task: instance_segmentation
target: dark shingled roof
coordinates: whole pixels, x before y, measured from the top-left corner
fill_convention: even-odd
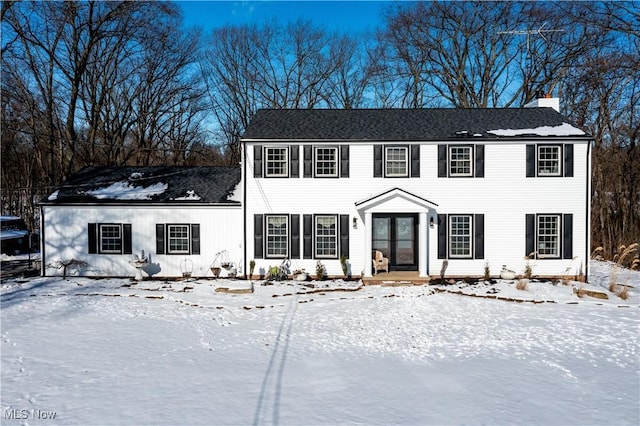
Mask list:
[[[377,141],[416,141],[443,140],[463,137],[465,131],[470,135],[479,134],[486,138],[499,139],[494,135],[486,133],[490,130],[505,129],[528,129],[546,126],[556,126],[571,122],[551,108],[518,108],[466,109],[436,108],[434,109],[349,109],[345,110],[329,109],[264,109],[257,112],[246,129],[242,139],[255,139],[276,140],[280,139],[305,140],[354,140]]]
[[[145,167],[127,166],[121,167],[105,166],[103,167],[88,167],[81,170],[67,179],[63,184],[56,188],[57,194],[46,197],[41,202],[45,204],[84,203],[112,203],[116,202],[139,203],[202,203],[209,204],[213,203],[240,204],[240,201],[228,200],[240,181],[241,172],[239,167],[198,167],[154,166]],[[133,187],[134,193],[137,188],[147,188],[153,185],[166,184],[167,189],[147,198],[140,198],[126,199],[116,195],[105,198],[99,198],[86,192],[107,189],[114,184],[121,186]],[[192,191],[200,199],[189,199],[188,191]],[[175,200],[186,196],[186,200]],[[109,195],[115,191],[108,191]]]

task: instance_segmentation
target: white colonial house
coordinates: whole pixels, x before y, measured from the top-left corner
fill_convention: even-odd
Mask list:
[[[344,276],[340,257],[347,259],[348,273],[354,277],[372,277],[376,273],[412,270],[416,277],[440,276],[475,277],[484,275],[485,266],[497,277],[503,266],[520,274],[528,264],[536,276],[571,276],[588,273],[590,197],[590,137],[557,112],[558,99],[542,99],[525,108],[491,109],[447,109],[259,110],[240,139],[243,152],[241,168],[95,168],[82,170],[42,203],[42,252],[44,273],[60,273],[45,266],[64,259],[79,259],[89,264],[85,274],[121,276],[132,275],[131,256],[143,250],[151,257],[151,265],[144,270],[152,276],[179,276],[190,263],[194,276],[212,276],[209,268],[223,252],[244,277],[249,274],[251,260],[255,261],[254,278],[287,259],[291,269],[304,269],[313,276],[319,260],[329,276]],[[385,260],[385,272],[374,267],[376,254]]]
[[[482,276],[486,264],[495,277],[504,266],[521,274],[528,263],[536,276],[586,275],[589,257],[590,173],[590,137],[572,125],[552,107],[532,108],[538,104],[558,106],[558,99],[542,99],[527,108],[491,109],[364,109],[342,110],[262,110],[255,115],[241,140],[244,154],[242,173],[244,189],[245,259],[255,259],[256,267],[265,268],[289,257],[293,268],[303,268],[312,273],[318,260],[324,264],[328,275],[343,275],[339,257],[346,256],[351,275],[369,277],[374,274],[373,257],[377,250],[388,260],[389,270],[415,271],[420,277],[439,276],[446,264],[445,276]]]

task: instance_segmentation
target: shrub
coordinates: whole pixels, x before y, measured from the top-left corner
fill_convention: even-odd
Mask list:
[[[527,280],[523,279],[519,279],[516,284],[516,289],[523,291],[529,290],[528,289],[528,284]]]
[[[484,266],[484,280],[489,281],[491,277],[490,272],[490,267],[488,262],[486,262]]]
[[[620,291],[617,292],[617,296],[621,298],[622,300],[626,300],[629,296],[628,291],[628,286],[622,285]]]
[[[316,264],[316,276],[318,280],[322,280],[325,276],[326,271],[325,267],[322,263],[322,262],[318,260]]]
[[[256,263],[254,259],[251,259],[249,264],[250,270],[249,277],[250,279],[253,275],[254,269],[255,269],[255,265]]]

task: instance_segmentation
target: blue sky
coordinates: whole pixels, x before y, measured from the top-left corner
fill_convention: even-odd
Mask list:
[[[394,2],[389,1],[284,1],[265,0],[261,1],[178,1],[177,4],[182,8],[186,26],[199,26],[206,32],[230,24],[238,25],[243,24],[259,24],[276,18],[279,22],[284,23],[302,18],[329,30],[336,30],[342,32],[360,32],[368,30],[374,31],[380,25],[382,11]]]

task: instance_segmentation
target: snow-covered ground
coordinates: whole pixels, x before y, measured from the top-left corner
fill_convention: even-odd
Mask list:
[[[1,379],[2,424],[69,424],[92,425],[127,424],[385,424],[640,424],[640,273],[627,271],[614,271],[610,263],[593,262],[591,282],[582,288],[606,292],[608,300],[576,295],[580,283],[529,282],[527,290],[516,290],[513,280],[492,283],[405,287],[361,286],[359,282],[277,283],[268,286],[255,281],[253,294],[215,291],[222,287],[238,291],[250,289],[250,282],[226,280],[146,281],[76,278],[41,278],[7,281],[2,284]],[[616,273],[618,283],[631,285],[627,301],[607,291],[611,273]]]

